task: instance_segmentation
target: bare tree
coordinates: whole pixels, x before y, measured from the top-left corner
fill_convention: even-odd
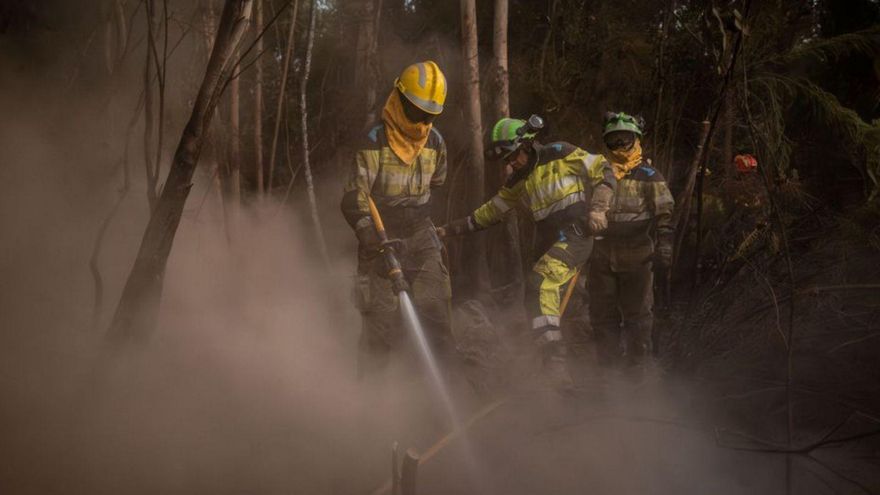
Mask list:
[[[124,139],[124,150],[119,165],[123,174],[123,182],[118,190],[118,194],[116,199],[100,225],[93,245],[89,263],[90,272],[93,278],[94,298],[92,317],[92,327],[97,331],[100,320],[104,298],[104,284],[99,265],[99,261],[104,240],[111,223],[118,212],[122,203],[130,190],[129,147],[131,136],[144,108],[144,100],[143,95],[138,101],[136,108],[128,124]]]
[[[724,131],[723,150],[723,156],[722,161],[726,177],[732,177],[735,172],[733,161],[734,151],[734,146],[733,142],[735,121],[735,107],[736,103],[735,94],[732,90],[726,94],[725,101]]]
[[[221,192],[227,240],[231,241],[235,236],[238,211],[240,204],[240,171],[241,149],[240,114],[240,74],[234,74],[229,85],[229,115],[227,143],[227,159],[219,168],[219,177],[221,185]],[[238,58],[238,52],[233,53],[233,58]]]
[[[158,197],[158,170],[154,164],[152,155],[153,149],[153,138],[152,134],[155,126],[153,110],[154,105],[153,98],[152,72],[155,61],[155,15],[152,0],[145,0],[145,15],[147,23],[147,38],[146,59],[144,69],[144,127],[143,146],[144,162],[147,185],[147,197],[150,211],[154,210]]]
[[[290,62],[294,49],[294,37],[298,10],[299,0],[295,0],[293,8],[291,12],[291,16],[283,65],[281,72],[281,79],[278,99],[277,103],[272,143],[270,148],[270,152],[268,165],[269,169],[267,190],[270,195],[273,187],[276,154],[280,129],[283,119],[283,112],[285,105],[285,94],[289,72]]]
[[[510,113],[509,108],[508,50],[508,20],[509,0],[495,0],[493,39],[494,71],[495,83],[497,92],[494,99],[494,112],[497,119],[508,117]]]
[[[732,47],[723,54],[720,65],[724,65],[723,77],[717,99],[703,123],[703,129],[696,155],[689,171],[687,185],[676,200],[676,210],[673,215],[673,221],[676,228],[673,267],[677,261],[680,249],[687,230],[690,218],[691,198],[692,194],[696,196],[697,205],[696,214],[696,241],[693,271],[693,280],[692,287],[696,286],[699,279],[699,265],[701,249],[702,235],[703,190],[707,158],[712,143],[713,133],[718,122],[720,113],[725,104],[736,64],[741,52],[743,34],[740,30]],[[744,10],[746,16],[748,13],[749,1],[747,1]]]
[[[485,182],[484,177],[483,137],[481,115],[478,45],[475,0],[460,0],[461,18],[462,51],[464,62],[465,94],[467,99],[466,112],[467,126],[470,136],[467,182],[469,187],[467,195],[467,205],[471,210],[483,203]],[[469,253],[467,271],[472,278],[471,289],[481,293],[488,287],[488,277],[485,259],[485,237],[481,234],[468,236],[467,244]]]
[[[255,63],[254,96],[254,158],[256,189],[258,198],[262,200],[264,192],[264,185],[263,170],[264,172],[262,141],[262,116],[263,94],[263,66],[262,62],[263,42],[262,36],[263,26],[263,9],[262,0],[254,0],[254,13],[255,27],[254,31],[258,37],[256,41],[256,50],[258,57]]]
[[[252,7],[252,0],[227,0],[207,68],[189,120],[184,130],[174,155],[166,184],[151,216],[131,272],[127,280],[107,337],[117,340],[129,340],[144,339],[152,333],[156,323],[167,261],[189,192],[192,186],[191,180],[201,152],[206,132],[224,88],[224,80],[228,77],[231,67],[230,61],[248,25]]]
[[[491,256],[489,260],[496,259],[499,263],[489,263],[494,278],[503,280],[506,285],[514,290],[508,293],[512,299],[520,300],[524,289],[521,251],[517,212],[514,208],[508,212],[502,228],[487,233],[490,252],[498,252],[500,256]],[[493,109],[493,117],[495,121],[509,116],[508,37],[508,18],[509,0],[495,0],[493,36],[493,84],[494,88]],[[487,181],[487,194],[492,194],[504,184],[505,172],[501,166],[493,167]]]
[[[656,102],[655,112],[650,135],[650,151],[653,155],[655,166],[662,171],[662,167],[660,158],[661,152],[658,148],[661,123],[661,117],[666,87],[666,65],[665,54],[667,41],[669,37],[669,26],[671,22],[675,6],[675,0],[670,0],[665,9],[662,25],[658,34],[658,40],[656,44],[655,70],[656,86]]]
[[[363,118],[360,123],[365,127],[371,125],[376,119],[376,106],[378,79],[378,39],[382,0],[361,0],[354,5],[358,36],[357,41],[355,67],[354,74],[355,86],[362,89],[361,114]]]
[[[307,88],[309,79],[317,13],[317,0],[312,0],[311,4],[306,48],[300,88],[300,99],[303,165],[312,219],[314,223],[317,245],[326,266],[330,268],[330,261],[319,215],[309,159],[307,98]]]
[[[239,185],[240,179],[241,142],[240,121],[240,77],[237,75],[232,78],[229,86],[230,98],[229,143],[229,156],[227,172],[227,188],[228,196],[227,200],[231,202],[233,207],[237,207],[240,202],[240,189]]]
[[[108,10],[104,14],[106,19],[104,37],[104,50],[105,64],[108,74],[112,74],[116,71],[124,56],[127,48],[128,30],[124,7],[122,0],[114,0],[102,6]]]
[[[673,213],[673,225],[675,226],[674,259],[673,266],[677,263],[681,250],[687,229],[687,223],[690,218],[690,210],[691,200],[697,180],[697,178],[706,148],[708,149],[711,129],[711,122],[705,119],[701,124],[701,131],[694,157],[688,169],[684,187],[675,200],[675,209]]]
[[[213,47],[215,31],[215,25],[214,25],[216,17],[214,9],[213,0],[200,0],[202,4],[203,38],[205,45],[206,55],[209,59]]]

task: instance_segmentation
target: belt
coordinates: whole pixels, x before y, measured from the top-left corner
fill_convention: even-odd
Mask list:
[[[411,235],[421,229],[432,225],[430,218],[430,203],[424,205],[404,207],[388,207],[384,208],[380,207],[380,214],[387,229],[391,237],[406,237]]]
[[[588,236],[588,230],[585,225],[581,222],[576,221],[569,224],[560,229],[558,233],[560,241],[564,241],[571,237],[575,237],[584,238]]]
[[[425,216],[425,217],[414,219],[409,219],[404,222],[390,223],[386,223],[386,227],[389,237],[392,238],[404,239],[412,236],[425,229],[433,228],[433,223],[429,217]]]

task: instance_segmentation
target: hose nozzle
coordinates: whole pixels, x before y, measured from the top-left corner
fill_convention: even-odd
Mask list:
[[[389,239],[377,207],[371,197],[367,197],[371,216],[381,242],[381,246],[380,250],[384,257],[387,271],[387,277],[391,280],[393,293],[409,292],[410,288],[406,280],[396,253],[395,247],[400,241],[396,239]]]

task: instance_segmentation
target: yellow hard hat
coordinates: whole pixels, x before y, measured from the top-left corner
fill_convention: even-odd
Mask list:
[[[447,92],[447,84],[446,79],[436,63],[432,61],[425,61],[411,65],[404,69],[400,75],[395,81],[395,87],[415,106],[427,113],[437,115],[442,112]]]

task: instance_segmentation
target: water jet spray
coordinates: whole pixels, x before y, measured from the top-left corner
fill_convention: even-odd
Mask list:
[[[387,276],[392,284],[392,289],[398,296],[402,313],[407,326],[415,339],[421,358],[428,369],[431,381],[437,395],[443,404],[452,422],[454,429],[458,429],[459,421],[453,402],[423,328],[417,315],[409,293],[410,288],[402,270],[397,254],[395,246],[399,245],[399,240],[389,238],[380,214],[372,198],[368,196],[368,202],[371,216],[380,241],[379,251],[383,255],[387,269]]]

